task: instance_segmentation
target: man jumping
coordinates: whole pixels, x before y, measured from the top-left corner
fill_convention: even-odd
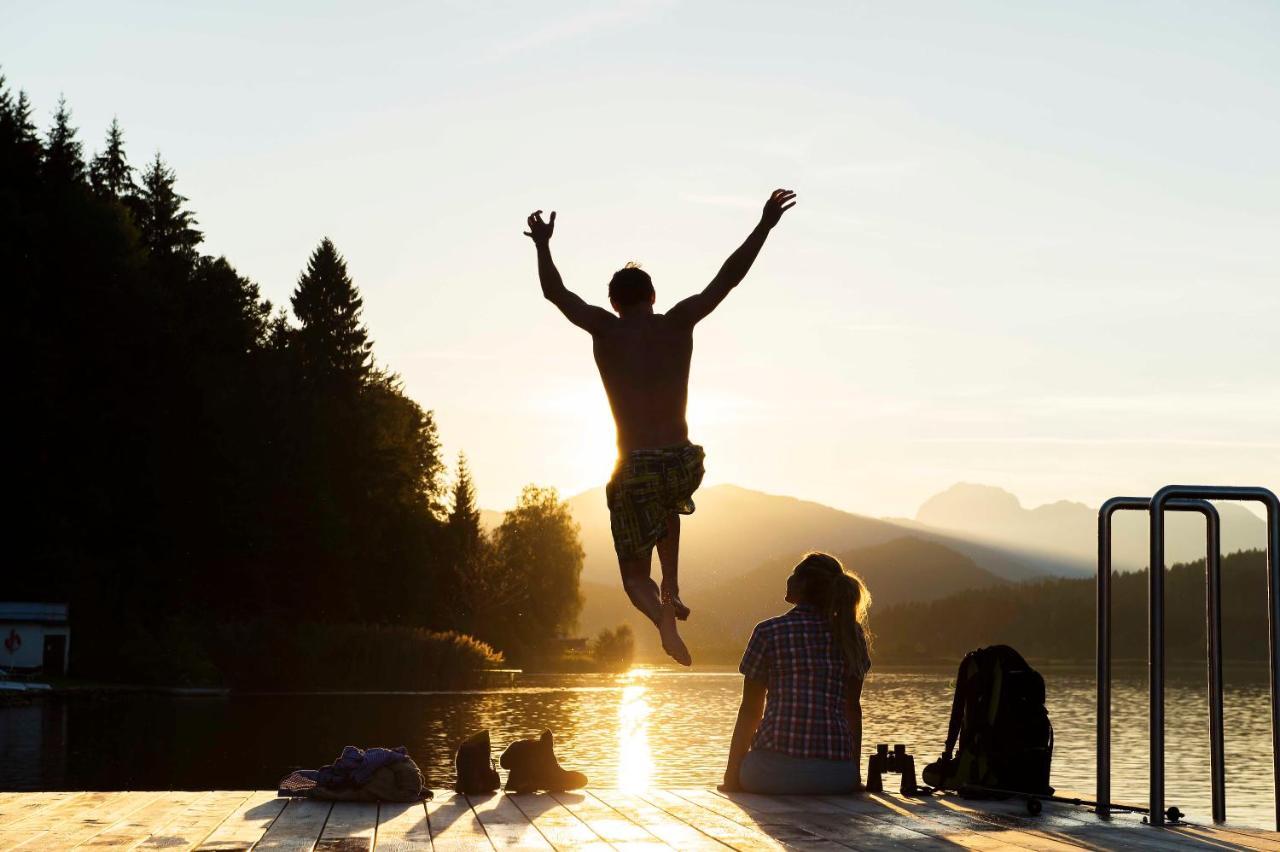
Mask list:
[[[664,650],[681,665],[690,666],[692,659],[678,632],[676,621],[688,619],[689,610],[679,598],[678,565],[680,515],[694,512],[692,496],[703,478],[704,449],[689,442],[686,414],[693,327],[715,309],[748,272],[772,228],[795,203],[795,192],[778,188],[767,200],[759,223],[704,290],[678,303],[665,314],[654,313],[655,292],[649,275],[632,263],[615,273],[607,286],[610,303],[617,315],[590,304],[566,288],[550,254],[549,242],[555,228],[556,212],[544,222],[541,209],[528,216],[526,234],[535,242],[542,293],[574,324],[592,335],[594,356],[616,424],[619,459],[606,489],[612,532],[625,591],[636,608],[657,625]],[[651,578],[651,556],[656,544],[662,573],[661,589]]]

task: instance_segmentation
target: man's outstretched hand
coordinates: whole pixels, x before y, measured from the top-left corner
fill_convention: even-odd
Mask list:
[[[556,212],[552,211],[548,221],[543,222],[541,210],[537,210],[528,217],[527,222],[529,230],[523,233],[533,240],[535,244],[548,244],[555,228]]]
[[[777,189],[771,195],[764,207],[762,215],[762,223],[771,228],[777,225],[781,218],[783,213],[795,205],[796,192],[786,189]]]

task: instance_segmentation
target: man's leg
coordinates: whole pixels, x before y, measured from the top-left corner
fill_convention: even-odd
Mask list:
[[[673,603],[662,604],[658,586],[650,577],[651,553],[645,557],[619,560],[624,589],[635,607],[653,622],[659,631],[663,648],[673,659],[685,666],[691,665],[691,657],[677,630],[675,608]]]
[[[673,512],[668,517],[666,523],[666,535],[657,542],[657,549],[662,575],[661,592],[674,602],[676,618],[680,620],[687,620],[690,614],[689,608],[682,603],[679,594],[678,566],[680,531],[680,513]]]
[[[661,616],[661,603],[658,585],[651,578],[651,555],[643,557],[630,559],[618,559],[624,588],[634,607],[657,625]]]

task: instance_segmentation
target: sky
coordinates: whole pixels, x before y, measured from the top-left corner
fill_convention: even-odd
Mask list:
[[[1148,494],[1167,482],[1280,485],[1280,4],[1261,2],[798,2],[217,2],[0,2],[0,70],[33,98],[43,127],[64,93],[90,153],[118,115],[135,165],[161,151],[206,233],[204,252],[224,255],[277,305],[286,303],[311,250],[327,235],[346,256],[380,363],[400,374],[409,395],[434,412],[448,457],[465,450],[484,506],[509,507],[525,483],[557,486],[567,496],[604,483],[614,459],[612,426],[586,337],[541,298],[524,219],[534,208],[559,211],[552,249],[568,287],[600,305],[613,270],[637,260],[654,276],[659,311],[703,287],[753,226],[771,189],[793,187],[800,201],[773,233],[748,278],[696,332],[689,416],[692,438],[707,448],[707,484],[728,482],[878,516],[911,516],[926,498],[960,480],[1001,485],[1033,505],[1065,498],[1096,505],[1113,494]]]

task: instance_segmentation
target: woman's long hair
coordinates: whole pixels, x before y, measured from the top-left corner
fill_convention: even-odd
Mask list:
[[[809,552],[795,568],[796,577],[803,582],[802,597],[805,602],[815,606],[827,619],[838,647],[852,669],[858,672],[862,665],[862,653],[857,637],[857,627],[861,627],[865,641],[869,646],[872,636],[868,624],[868,612],[871,602],[871,596],[862,578],[856,573],[845,568],[837,558],[824,552]]]

